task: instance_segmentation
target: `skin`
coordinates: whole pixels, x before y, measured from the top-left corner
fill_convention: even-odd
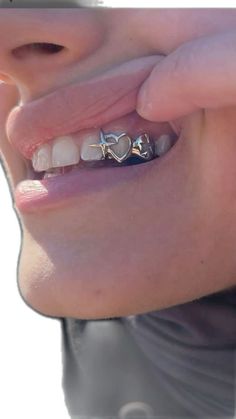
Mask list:
[[[236,235],[236,163],[235,119],[236,115],[235,66],[236,60],[234,49],[236,14],[235,10],[135,10],[115,9],[65,10],[51,23],[49,17],[59,12],[46,10],[6,11],[0,17],[0,35],[3,42],[0,53],[0,75],[6,84],[1,85],[0,115],[1,137],[0,147],[11,188],[25,178],[25,166],[21,156],[10,146],[5,130],[8,113],[20,99],[25,102],[47,94],[60,86],[91,76],[136,57],[155,55],[163,58],[143,85],[137,100],[137,111],[148,120],[160,122],[170,121],[180,135],[176,148],[171,151],[160,169],[157,164],[141,178],[122,183],[112,189],[100,191],[81,200],[77,199],[72,204],[44,213],[22,214],[17,212],[23,233],[18,272],[19,287],[22,297],[33,309],[50,316],[83,318],[87,319],[123,316],[157,310],[193,300],[236,285],[236,262],[235,257]],[[40,25],[45,41],[67,46],[67,56],[58,55],[54,60],[50,55],[26,53],[20,61],[9,54],[15,47],[36,40],[32,27]],[[15,28],[13,37],[6,35],[11,27]],[[83,19],[83,29],[78,23]],[[87,35],[83,38],[84,27]]]

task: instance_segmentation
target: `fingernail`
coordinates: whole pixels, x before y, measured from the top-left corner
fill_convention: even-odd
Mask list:
[[[138,94],[137,103],[137,112],[143,117],[148,117],[151,112],[152,112],[153,106],[153,105],[149,98],[148,89],[146,86],[143,86],[139,92]]]

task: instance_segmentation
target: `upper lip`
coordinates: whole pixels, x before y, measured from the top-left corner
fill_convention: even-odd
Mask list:
[[[31,159],[35,150],[41,145],[56,137],[93,127],[101,127],[102,125],[121,117],[135,110],[136,106],[137,93],[141,85],[148,76],[157,62],[160,60],[160,56],[149,56],[131,60],[103,73],[103,74],[86,81],[74,83],[59,89],[45,96],[28,103],[15,107],[9,115],[6,127],[9,140],[26,159]]]

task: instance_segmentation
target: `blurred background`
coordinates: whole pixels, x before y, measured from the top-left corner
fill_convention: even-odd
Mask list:
[[[0,277],[0,315],[1,321],[0,326],[1,330],[0,353],[0,392],[1,396],[0,411],[0,417],[6,419],[20,418],[29,419],[65,419],[69,418],[65,405],[61,382],[62,378],[61,341],[60,321],[44,317],[35,312],[24,303],[18,292],[16,272],[18,256],[20,248],[21,231],[13,208],[9,191],[2,167],[0,166]]]

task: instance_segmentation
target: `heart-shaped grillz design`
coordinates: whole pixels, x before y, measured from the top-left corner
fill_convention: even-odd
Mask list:
[[[89,144],[90,147],[100,147],[102,151],[102,160],[107,159],[114,159],[118,162],[121,163],[127,159],[131,156],[135,156],[140,158],[143,160],[151,160],[154,156],[154,148],[153,143],[150,139],[148,134],[146,133],[139,135],[133,142],[127,133],[123,133],[118,135],[111,133],[105,135],[101,129],[100,134],[100,141],[95,144]]]
[[[107,148],[108,159],[109,158],[113,158],[120,163],[121,163],[129,157],[132,151],[132,141],[130,137],[125,133],[118,135],[113,134],[109,134],[105,136],[106,141],[110,144]],[[111,144],[113,140],[115,140],[113,144]]]

